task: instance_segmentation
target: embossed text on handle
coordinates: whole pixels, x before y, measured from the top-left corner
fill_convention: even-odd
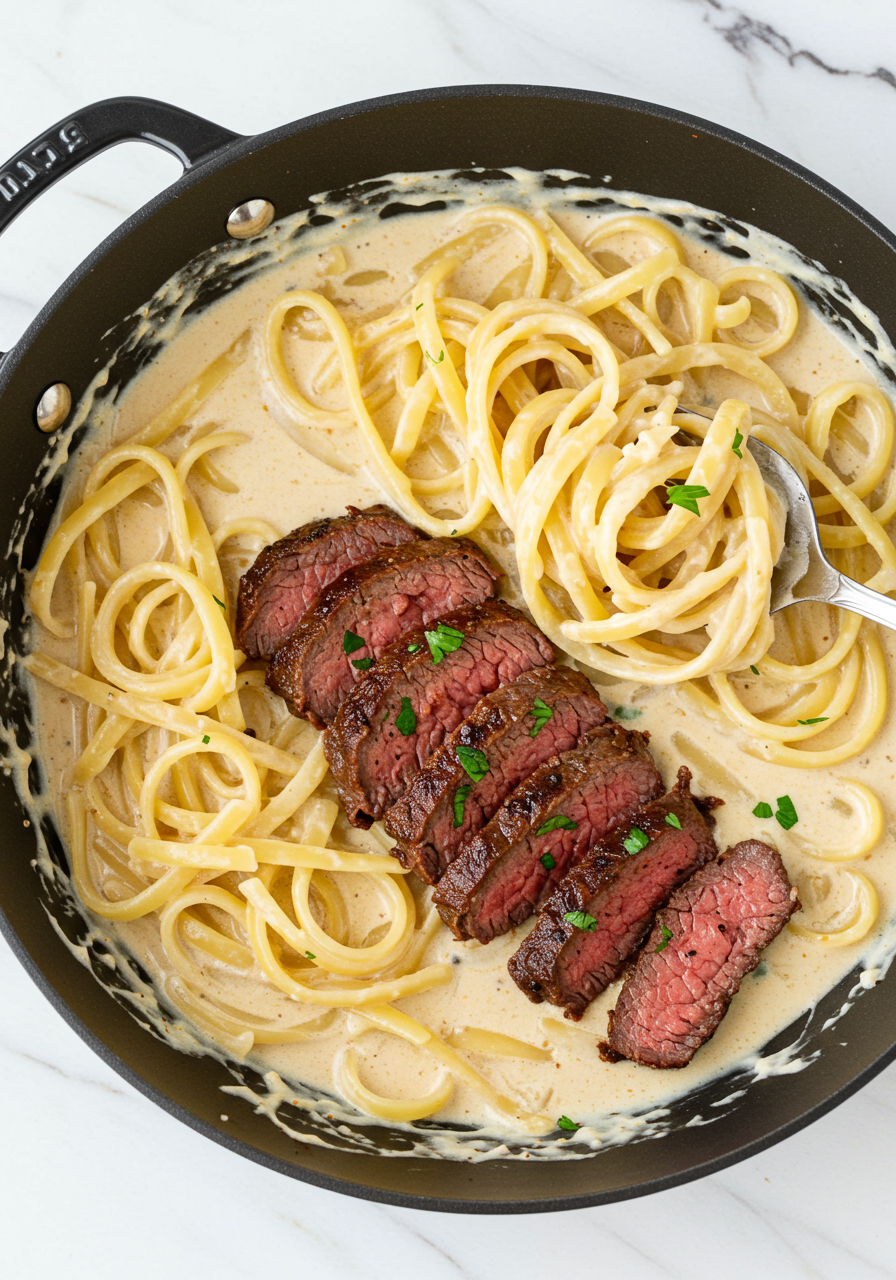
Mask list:
[[[70,155],[88,145],[89,139],[80,124],[74,119],[61,126],[53,135],[45,137],[15,158],[7,169],[0,173],[0,195],[9,204],[25,194],[27,188],[36,182],[40,182],[51,170],[65,165]]]

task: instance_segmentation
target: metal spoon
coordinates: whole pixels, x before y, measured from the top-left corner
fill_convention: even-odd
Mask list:
[[[789,606],[807,601],[819,601],[838,606],[896,630],[896,601],[850,578],[832,566],[823,552],[816,518],[809,494],[796,470],[777,451],[752,436],[747,444],[765,482],[772,487],[784,503],[786,514],[784,546],[771,577],[770,613],[774,613]],[[680,411],[711,420],[706,414],[680,404]],[[701,444],[699,437],[679,431],[688,444]]]

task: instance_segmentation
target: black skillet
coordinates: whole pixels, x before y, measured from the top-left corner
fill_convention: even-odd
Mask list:
[[[510,166],[593,174],[596,200],[607,174],[613,187],[686,200],[760,226],[839,275],[896,335],[896,238],[829,184],[765,147],[711,123],[648,104],[584,91],[522,86],[467,86],[401,94],[329,111],[255,137],[243,137],[169,105],[132,97],[89,106],[30,144],[0,171],[0,232],[42,190],[85,159],[119,142],[143,138],[178,156],[185,174],[123,225],[70,277],[0,364],[0,421],[6,442],[1,483],[0,547],[24,535],[24,566],[33,567],[59,490],[56,484],[36,495],[31,485],[53,443],[36,426],[36,404],[48,386],[65,382],[76,400],[122,339],[121,323],[179,268],[224,240],[228,212],[250,198],[268,199],[280,215],[301,211],[315,192],[343,189],[395,171],[493,169]],[[767,1053],[799,1042],[806,1069],[753,1083],[734,1101],[746,1078],[721,1079],[673,1105],[662,1138],[609,1149],[584,1160],[459,1162],[321,1148],[289,1138],[247,1105],[230,1100],[224,1125],[219,1086],[234,1083],[229,1071],[210,1057],[187,1057],[146,1033],[129,1014],[96,947],[89,957],[97,978],[63,945],[47,918],[50,911],[72,942],[85,936],[80,916],[33,872],[34,840],[9,777],[0,785],[0,924],[11,946],[48,999],[102,1059],[171,1114],[223,1145],[283,1173],[345,1193],[403,1205],[462,1212],[527,1212],[557,1210],[624,1199],[686,1182],[756,1153],[839,1104],[896,1057],[896,1007],[882,983],[855,998],[858,970],[842,982],[815,1010],[776,1038]],[[23,640],[22,592],[12,554],[0,575],[0,610],[10,626],[2,663],[3,715],[26,750],[30,741],[27,708],[8,659]],[[835,323],[845,307],[834,282],[814,298]],[[65,868],[66,852],[51,823],[41,832],[52,857]],[[209,275],[199,297],[203,306],[236,280]],[[119,382],[135,375],[146,347],[116,366]],[[381,1149],[399,1152],[407,1145],[403,1134],[382,1130]],[[716,243],[725,226],[712,220],[703,229]],[[852,998],[852,1006],[833,1028],[823,1025]],[[39,763],[31,765],[32,787],[41,787]],[[308,1123],[293,1111],[288,1120],[298,1130]]]

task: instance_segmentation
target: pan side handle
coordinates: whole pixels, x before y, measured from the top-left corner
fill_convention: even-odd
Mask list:
[[[54,125],[0,167],[0,233],[40,194],[67,173],[95,155],[119,143],[140,140],[159,146],[179,159],[186,170],[192,169],[241,136],[212,122],[169,104],[147,98],[122,97],[108,99],[88,106]]]

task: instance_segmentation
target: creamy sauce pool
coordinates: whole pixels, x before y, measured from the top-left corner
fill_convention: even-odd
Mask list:
[[[500,1031],[551,1051],[541,1062],[468,1054],[472,1063],[527,1110],[572,1117],[604,1138],[626,1128],[609,1120],[653,1108],[756,1056],[773,1035],[809,1008],[878,943],[895,905],[896,877],[892,803],[896,733],[892,709],[870,752],[833,769],[798,770],[767,764],[742,751],[740,735],[727,722],[710,719],[680,691],[607,681],[592,673],[611,708],[626,707],[629,726],[650,732],[650,747],[668,787],[682,762],[694,771],[694,791],[720,796],[716,835],[720,849],[753,835],[777,845],[806,906],[802,920],[819,927],[848,906],[837,867],[809,857],[814,835],[847,840],[851,818],[842,801],[842,779],[857,778],[872,788],[884,804],[888,829],[877,847],[855,866],[871,875],[882,899],[877,938],[843,949],[816,947],[785,929],[743,985],[715,1036],[683,1071],[664,1072],[600,1061],[595,1048],[618,994],[618,982],[595,1001],[579,1024],[565,1023],[553,1005],[532,1005],[513,984],[505,965],[530,923],[489,945],[458,942],[441,926],[423,962],[451,961],[453,983],[398,1002],[398,1006],[445,1038],[464,1026]],[[178,325],[158,358],[99,421],[71,465],[63,510],[70,510],[86,470],[102,453],[143,426],[242,333],[258,334],[271,304],[289,288],[322,290],[350,321],[390,311],[416,277],[415,268],[456,231],[458,209],[380,220],[374,215],[348,215],[290,245],[290,219],[267,234],[281,261],[215,304],[200,320]],[[305,522],[386,497],[370,477],[359,438],[344,428],[298,434],[278,409],[255,337],[248,357],[190,420],[245,432],[245,443],[215,452],[215,464],[240,487],[230,495],[194,479],[193,486],[210,529],[237,516],[259,516],[284,532]],[[870,363],[801,302],[801,324],[789,347],[768,361],[789,387],[810,396],[835,379],[875,380]],[[356,1016],[343,1011],[327,1034],[297,1045],[258,1048],[248,1062],[285,1079],[283,1098],[334,1095],[334,1064],[349,1033],[362,1029]],[[429,1091],[437,1074],[431,1059],[397,1038],[371,1031],[358,1041],[365,1084],[392,1097],[414,1096]],[[35,686],[41,756],[56,793],[56,814],[64,822],[61,798],[72,761],[73,720],[83,709],[46,684]],[[491,243],[452,278],[451,293],[483,302],[525,255],[523,242],[512,234]],[[542,202],[579,245],[605,213],[584,210],[541,189],[534,175],[521,175],[517,189],[464,190],[468,202]],[[511,1138],[474,1092],[460,1082],[438,1119],[468,1124],[498,1141]],[[114,933],[161,982],[169,972],[154,919],[115,926]],[[328,348],[306,327],[288,336],[287,357],[300,387],[308,387]],[[240,1002],[262,1017],[270,1012],[272,993],[262,983],[233,978],[222,969],[216,981],[225,1002],[239,985]],[[791,833],[751,816],[755,802],[789,793],[801,818]],[[729,257],[685,235],[689,266],[712,278],[732,265]],[[122,563],[153,558],[140,507],[135,503]],[[361,930],[378,922],[379,903],[365,900],[367,882],[360,879],[352,909]],[[374,848],[370,838],[340,821],[333,836],[344,848]],[[507,550],[491,538],[486,544],[508,573],[503,594],[518,604]],[[41,634],[36,646],[72,664],[74,645]],[[232,553],[222,563],[231,588],[253,557]],[[691,209],[673,202],[621,196],[619,201],[655,211]],[[762,264],[782,269],[768,238]],[[884,635],[891,675],[894,663],[893,636]],[[328,395],[331,407],[340,407],[339,388]]]

